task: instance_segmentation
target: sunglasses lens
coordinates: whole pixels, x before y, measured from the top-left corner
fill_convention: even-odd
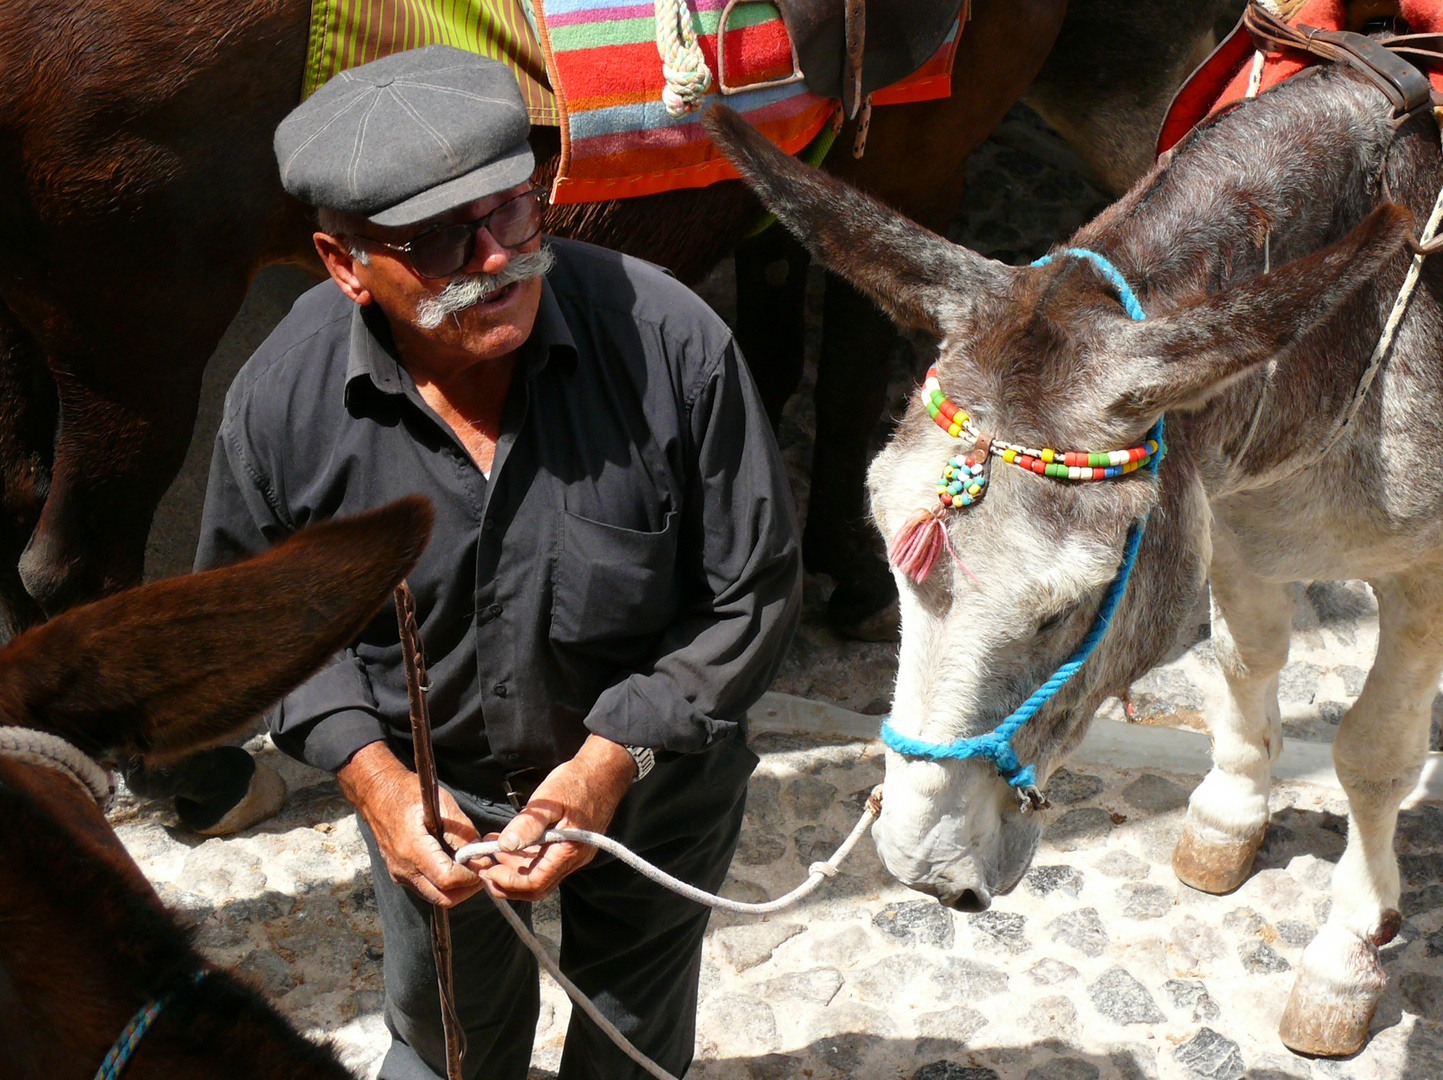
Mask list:
[[[499,244],[508,248],[517,247],[532,238],[540,229],[540,202],[536,192],[528,192],[495,209],[486,223],[488,229]]]
[[[503,204],[477,221],[432,228],[409,241],[407,253],[416,272],[427,278],[447,277],[459,271],[474,255],[476,230],[484,226],[500,246],[515,249],[540,232],[542,200],[540,191],[530,191]]]
[[[433,229],[415,238],[411,243],[409,255],[413,266],[418,273],[429,278],[446,277],[456,272],[469,260],[474,249],[474,228],[470,225],[462,224]]]

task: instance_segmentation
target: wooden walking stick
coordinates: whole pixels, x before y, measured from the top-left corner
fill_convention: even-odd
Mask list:
[[[439,811],[438,784],[426,694],[429,686],[426,676],[424,653],[415,614],[414,598],[406,581],[393,591],[406,672],[415,765],[421,790],[425,827],[449,856],[455,853],[446,840]],[[452,949],[448,909],[432,906],[431,923],[433,956],[437,974],[447,1062],[447,1080],[462,1080],[461,1064],[465,1048],[465,1038],[457,1017],[454,999]]]

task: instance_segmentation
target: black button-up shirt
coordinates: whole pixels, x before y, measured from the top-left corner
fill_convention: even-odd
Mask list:
[[[382,313],[354,305],[329,281],[307,292],[241,371],[228,393],[210,475],[196,566],[214,566],[266,547],[311,521],[360,511],[410,493],[429,495],[436,511],[433,537],[410,579],[428,662],[431,713],[441,774],[459,785],[524,768],[548,769],[573,755],[590,730],[618,742],[680,752],[697,750],[730,733],[772,679],[800,614],[800,565],[791,497],[765,414],[727,326],[695,294],[649,264],[585,244],[549,239],[559,257],[543,288],[535,329],[519,354],[489,480],[421,396],[395,353]],[[280,703],[269,721],[277,746],[311,764],[334,771],[370,741],[409,741],[408,703],[396,618],[388,605],[345,653]]]

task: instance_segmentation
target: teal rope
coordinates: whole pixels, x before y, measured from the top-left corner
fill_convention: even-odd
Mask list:
[[[1138,321],[1144,320],[1146,316],[1135,295],[1124,277],[1111,262],[1099,254],[1086,249],[1076,248],[1065,248],[1058,252],[1037,259],[1030,265],[1041,266],[1049,264],[1056,256],[1068,256],[1084,259],[1092,263],[1118,290],[1122,304],[1131,318]]]
[[[992,761],[1002,777],[1015,787],[1035,786],[1036,780],[1034,765],[1021,766],[1011,743],[1012,737],[1084,664],[1105,633],[1130,577],[1146,524],[1146,516],[1130,528],[1120,569],[1112,582],[1089,632],[1076,652],[1035,692],[994,730],[983,735],[961,739],[949,744],[930,743],[901,734],[891,726],[889,717],[882,722],[881,736],[886,746],[905,755],[933,760],[948,759],[985,758]],[[1159,440],[1159,451],[1154,460],[1162,454],[1160,421],[1148,435]]]
[[[172,990],[164,993],[141,1008],[132,1018],[114,1042],[97,1072],[95,1080],[117,1080],[133,1055],[138,1045],[159,1015],[171,1001],[176,993]],[[207,971],[199,971],[192,976],[191,983],[197,983],[206,976]]]
[[[900,754],[929,760],[983,758],[992,761],[1000,776],[1013,787],[1030,787],[1036,784],[1035,765],[1022,766],[1012,746],[1012,737],[1058,692],[1083,665],[1106,632],[1132,572],[1147,521],[1146,514],[1130,528],[1121,564],[1086,637],[1075,653],[1048,680],[994,730],[979,736],[965,737],[948,744],[931,743],[899,733],[885,717],[879,731],[884,744]],[[1102,256],[1085,249],[1067,248],[1056,254],[1088,259],[1118,288],[1124,308],[1135,321],[1147,318],[1128,284],[1119,271]],[[1159,451],[1151,456],[1147,469],[1154,477],[1164,452],[1163,417],[1159,418],[1146,437],[1157,442]],[[1032,265],[1047,265],[1055,256],[1049,255],[1035,261]]]

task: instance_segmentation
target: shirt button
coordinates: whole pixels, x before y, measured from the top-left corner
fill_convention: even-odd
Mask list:
[[[508,686],[503,682],[498,682],[493,686],[493,691],[496,696],[504,699],[508,693]]]
[[[494,519],[488,519],[483,522],[482,527],[483,532],[493,532],[496,526],[496,523]]]

